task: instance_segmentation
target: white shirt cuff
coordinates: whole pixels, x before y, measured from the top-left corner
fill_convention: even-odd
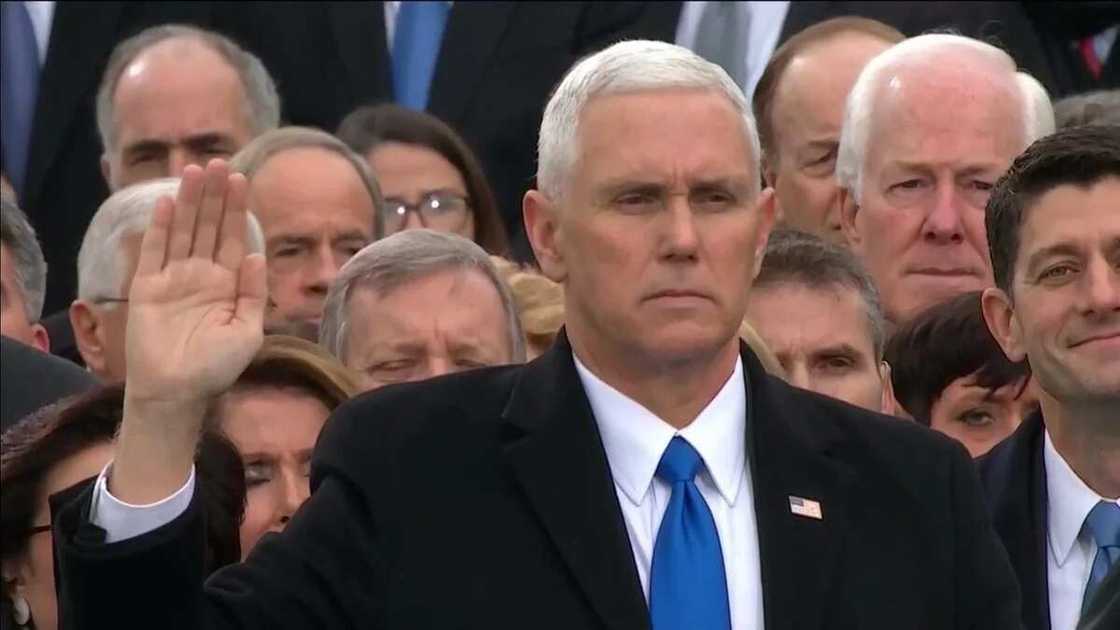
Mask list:
[[[193,466],[186,482],[180,489],[170,496],[157,502],[144,505],[133,505],[119,500],[110,493],[107,487],[107,480],[112,461],[101,472],[95,483],[89,520],[106,531],[106,544],[127,540],[153,531],[169,523],[186,511],[193,495],[195,480],[195,470]]]

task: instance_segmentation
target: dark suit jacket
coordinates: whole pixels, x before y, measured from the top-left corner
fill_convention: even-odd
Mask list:
[[[88,495],[55,515],[62,627],[259,628],[649,628],[649,619],[603,446],[565,338],[533,363],[468,372],[425,382],[389,387],[358,398],[335,412],[316,447],[310,499],[281,534],[263,539],[244,564],[218,572],[201,591],[202,519],[197,499],[185,514],[157,531],[113,545],[99,545],[86,518]],[[1018,628],[1018,596],[1011,569],[987,519],[973,468],[962,446],[916,425],[876,415],[790,386],[769,376],[744,345],[748,411],[747,445],[758,525],[767,630],[822,628],[976,630]],[[790,494],[821,502],[822,521],[790,513]]]
[[[1047,488],[1043,454],[1044,440],[1044,425],[1040,414],[1035,414],[1023,422],[1014,434],[977,461],[979,471],[994,526],[1007,551],[1018,578],[1023,598],[1023,620],[1026,630],[1048,630],[1050,626],[1049,599],[1047,568]]]
[[[579,57],[621,39],[642,34],[634,29],[645,8],[642,2],[487,2],[455,2],[450,12],[432,82],[428,111],[460,131],[479,157],[492,185],[516,254],[524,260],[532,257],[522,227],[521,198],[533,183],[536,166],[536,142],[543,109],[552,88]],[[391,58],[388,51],[383,7],[381,2],[292,2],[288,3],[240,3],[223,18],[231,33],[260,56],[276,80],[288,122],[334,131],[344,116],[358,106],[393,100]]]
[[[95,120],[95,98],[98,85],[112,49],[120,41],[150,26],[168,22],[183,22],[206,25],[212,20],[210,2],[78,2],[55,3],[48,51],[42,71],[30,144],[27,178],[20,203],[38,234],[49,269],[44,315],[69,307],[76,290],[76,260],[85,229],[107,192],[99,162],[102,151]]]
[[[1120,565],[1116,565],[1110,572],[1101,585],[1096,596],[1089,603],[1077,626],[1078,630],[1113,630],[1120,627]]]
[[[91,390],[97,386],[97,381],[92,375],[72,363],[0,335],[0,430],[5,430],[28,414],[64,398]]]
[[[898,1],[799,0],[791,3],[780,34],[780,44],[809,26],[831,18],[849,15],[871,18],[889,24],[908,36],[915,36],[929,31],[951,29],[964,35],[988,41],[1005,49],[1015,58],[1021,68],[1029,72],[1052,92],[1064,85],[1050,58],[1042,49],[1042,40],[1023,5],[1034,4],[1006,1],[942,1],[936,2]],[[681,2],[658,3],[645,14],[646,30],[658,33],[657,38],[673,42],[680,13]],[[1081,3],[1061,3],[1067,5]]]
[[[1024,8],[1035,23],[1042,41],[1042,52],[1050,62],[1054,70],[1055,83],[1051,92],[1054,98],[1099,89],[1114,89],[1120,87],[1120,45],[1113,45],[1106,59],[1102,59],[1102,71],[1100,77],[1093,77],[1075,45],[1076,41],[1096,34],[1120,22],[1120,3],[1112,1],[1081,1],[1077,2],[1023,2]]]

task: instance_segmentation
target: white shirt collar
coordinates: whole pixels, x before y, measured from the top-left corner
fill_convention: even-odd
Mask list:
[[[1065,564],[1074,548],[1082,529],[1085,520],[1091,510],[1101,501],[1108,501],[1087,486],[1055,448],[1048,430],[1044,437],[1044,464],[1047,484],[1049,545],[1055,561],[1060,568]]]
[[[661,457],[673,437],[679,435],[698,451],[713,482],[726,502],[733,507],[738,495],[742,477],[745,473],[746,396],[741,358],[737,358],[733,373],[713,399],[687,427],[679,431],[659,418],[652,412],[597,377],[573,355],[576,367],[596,420],[615,482],[631,502],[639,506],[648,492]]]

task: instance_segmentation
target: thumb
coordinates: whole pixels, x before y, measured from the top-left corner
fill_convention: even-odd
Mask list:
[[[235,310],[235,318],[244,322],[256,330],[263,330],[264,313],[268,297],[266,266],[264,256],[259,253],[253,253],[244,258],[239,269],[238,292]]]

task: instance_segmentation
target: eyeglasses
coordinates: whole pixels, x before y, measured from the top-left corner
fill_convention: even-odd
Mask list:
[[[455,230],[462,225],[470,211],[470,201],[464,196],[448,192],[433,192],[425,195],[418,204],[410,204],[399,198],[387,198],[384,202],[383,220],[386,232],[395,232],[403,228],[411,211],[417,213],[423,226]]]
[[[129,298],[103,297],[96,297],[89,300],[92,304],[120,304],[129,302]]]

